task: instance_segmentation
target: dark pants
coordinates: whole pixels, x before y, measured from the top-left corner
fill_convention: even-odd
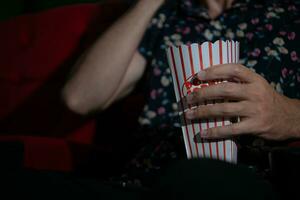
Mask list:
[[[228,164],[220,161],[208,160],[187,160],[174,163],[166,170],[164,174],[153,188],[134,187],[129,185],[121,185],[110,183],[104,183],[98,180],[76,177],[71,174],[67,174],[47,172],[40,172],[17,170],[6,172],[2,171],[0,179],[2,194],[7,193],[10,198],[17,197],[21,197],[27,199],[52,199],[61,198],[71,199],[75,198],[92,199],[150,199],[159,198],[184,200],[185,199],[232,199],[230,200],[239,199],[276,199],[274,191],[272,191],[271,185],[259,177],[247,167]]]

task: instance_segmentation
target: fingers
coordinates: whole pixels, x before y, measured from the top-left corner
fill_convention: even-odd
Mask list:
[[[208,119],[218,117],[228,117],[243,116],[244,107],[242,102],[238,103],[222,103],[216,104],[204,105],[197,107],[198,108],[188,110],[185,112],[186,118],[191,120],[196,119]]]
[[[201,80],[217,80],[219,79],[228,80],[232,79],[236,80],[240,80],[242,82],[250,83],[254,81],[259,75],[242,65],[238,64],[226,64],[222,65],[218,65],[210,67],[203,71],[198,73],[197,77]]]
[[[197,143],[201,142],[201,139],[207,140],[222,139],[237,136],[237,135],[249,133],[249,132],[251,128],[248,124],[249,124],[247,120],[241,122],[232,124],[230,125],[219,127],[211,128],[203,131],[203,133],[200,133],[195,136],[194,141]]]
[[[247,93],[245,92],[248,88],[247,89],[248,85],[230,82],[225,82],[221,83],[202,88],[186,97],[186,100],[188,104],[198,104],[208,100],[226,99],[235,100],[243,100],[247,99]]]

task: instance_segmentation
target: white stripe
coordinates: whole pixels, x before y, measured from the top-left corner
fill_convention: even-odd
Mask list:
[[[209,55],[209,48],[208,44],[210,43],[206,42],[202,44],[201,47],[202,51],[202,55],[203,61],[204,69],[208,68],[210,66]]]
[[[181,65],[179,49],[176,47],[174,47],[173,50],[174,50],[175,66],[175,67],[177,71],[178,79],[180,88],[179,95],[180,93],[180,97],[182,97],[183,94],[181,94],[181,87],[183,84],[183,79],[184,79],[182,70]],[[190,137],[188,133],[186,131],[185,125],[183,126],[182,127],[184,140],[187,153],[187,157],[190,158],[192,157],[192,152],[190,152],[190,149],[188,137]],[[179,101],[180,99],[180,98],[178,99]]]
[[[177,83],[175,71],[174,69],[175,67],[173,64],[172,60],[171,49],[173,47],[171,47],[167,49],[167,57],[170,68],[171,69],[173,82],[175,94],[177,102],[179,101],[180,97],[179,91],[177,91],[178,86]]]

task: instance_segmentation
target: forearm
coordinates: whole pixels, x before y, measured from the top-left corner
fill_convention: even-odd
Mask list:
[[[118,88],[125,74],[138,45],[151,18],[160,5],[157,1],[141,0],[127,13],[110,27],[81,58],[81,59],[77,64],[76,69],[71,78],[66,85],[63,91],[64,98],[70,106],[68,107],[74,107],[82,113],[85,113],[96,108],[102,108]]]

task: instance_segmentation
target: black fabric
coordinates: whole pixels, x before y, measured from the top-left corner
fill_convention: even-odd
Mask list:
[[[271,152],[269,156],[271,161],[271,180],[276,190],[280,191],[281,199],[299,199],[300,197],[299,191],[300,169],[300,147],[291,147],[289,148],[281,148],[275,149]]]
[[[138,199],[142,190],[141,189],[137,190],[124,189],[119,187],[117,188],[112,185],[108,185],[97,180],[93,179],[80,178],[69,174],[49,172],[45,172],[27,171],[19,170],[21,171],[7,172],[0,172],[0,182],[2,186],[1,191],[1,197],[6,196],[12,199],[19,197],[23,199],[93,199]]]
[[[165,176],[163,176],[156,190],[161,197],[165,199],[183,200],[198,199],[229,199],[233,200],[248,199],[277,199],[276,195],[272,189],[271,185],[263,179],[256,176],[251,169],[245,166],[240,166],[214,160],[193,160],[189,161],[182,161],[171,167],[168,171]]]
[[[20,171],[8,172],[0,171],[0,183],[2,186],[2,195],[8,195],[11,199],[15,197],[22,197],[22,199],[58,199],[62,198],[71,199],[75,198],[88,199],[154,199],[178,199],[182,200],[187,199],[233,199],[277,199],[276,195],[269,184],[258,177],[250,170],[246,167],[233,165],[218,161],[208,160],[184,160],[173,163],[157,183],[155,187],[150,189],[128,185],[120,185],[112,183],[104,183],[99,180],[73,176],[72,174],[67,174],[48,172]]]
[[[0,170],[13,170],[20,169],[23,167],[24,153],[24,145],[22,142],[16,141],[3,141],[5,142],[0,142]]]

